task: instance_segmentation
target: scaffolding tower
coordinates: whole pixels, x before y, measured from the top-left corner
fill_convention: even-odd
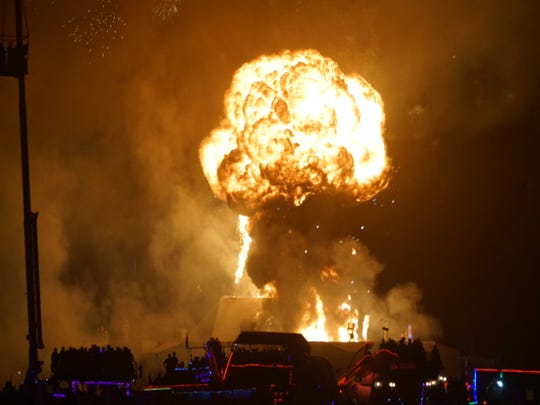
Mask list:
[[[37,231],[37,212],[32,211],[31,204],[29,164],[25,84],[25,77],[28,72],[28,52],[29,46],[27,24],[25,19],[26,27],[23,28],[23,7],[22,0],[13,0],[13,15],[15,23],[15,32],[6,34],[4,31],[7,14],[7,4],[8,0],[4,0],[2,20],[2,28],[0,48],[0,76],[17,78],[18,86],[21,162],[23,209],[24,237],[28,319],[28,333],[27,337],[29,348],[28,368],[25,376],[24,385],[25,394],[32,398],[36,398],[36,389],[43,362],[39,361],[38,350],[44,348],[42,335],[40,286]]]

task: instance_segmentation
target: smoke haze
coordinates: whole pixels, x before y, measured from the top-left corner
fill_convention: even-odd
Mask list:
[[[277,292],[277,298],[265,301],[264,313],[260,318],[259,328],[283,331],[296,331],[317,320],[315,290],[323,301],[326,318],[326,330],[331,339],[340,340],[339,327],[345,327],[355,309],[357,318],[368,314],[375,323],[371,328],[367,338],[377,340],[382,337],[380,330],[382,322],[398,337],[406,331],[408,324],[414,324],[415,334],[425,339],[439,337],[441,332],[439,322],[424,312],[421,302],[422,294],[418,287],[412,283],[392,286],[390,290],[382,294],[376,291],[377,280],[384,267],[360,239],[347,235],[340,235],[337,229],[324,223],[334,215],[340,216],[340,201],[328,196],[328,201],[318,202],[308,201],[308,207],[287,208],[281,207],[256,214],[251,233],[253,241],[247,263],[248,274],[255,285],[260,288],[271,282]],[[347,303],[353,310],[343,310],[342,303]],[[310,215],[309,211],[319,213],[317,218]],[[331,201],[332,208],[327,205]]]
[[[345,73],[359,72],[380,92],[385,103],[389,156],[402,165],[400,173],[424,173],[422,162],[448,144],[461,146],[528,115],[538,92],[540,55],[530,38],[538,38],[538,4],[533,1],[458,1],[443,5],[427,1],[395,2],[248,0],[223,1],[159,0],[148,2],[86,0],[26,1],[30,40],[29,74],[27,80],[32,208],[40,213],[38,222],[44,340],[47,348],[39,354],[47,361],[53,347],[99,343],[106,332],[112,344],[152,341],[181,341],[186,330],[195,330],[217,304],[220,296],[231,293],[238,249],[235,214],[212,196],[198,161],[198,144],[222,118],[222,99],[236,68],[261,54],[288,49],[314,48],[336,61]],[[27,368],[26,311],[16,81],[3,76],[0,81],[0,150],[1,222],[0,241],[0,316],[2,381]],[[363,266],[363,288],[373,285],[381,299],[374,303],[368,296],[360,298],[377,313],[389,314],[391,321],[412,312],[423,313],[421,288],[409,283],[425,269],[382,271],[386,261],[378,257],[384,243],[377,239],[373,253],[370,242],[354,236],[362,223],[382,221],[383,208],[370,217],[368,208],[348,208],[331,216],[335,221],[324,244],[311,241],[313,236],[288,223],[260,222],[262,239],[294,229],[289,241],[279,240],[291,266],[312,266],[301,253],[308,244],[317,265],[330,257],[337,263],[351,259],[335,251],[334,235],[363,252],[354,267]],[[284,267],[261,267],[260,275],[251,270],[269,257],[268,248],[260,240],[249,262],[250,274],[258,285]],[[420,186],[398,175],[389,191],[411,204]],[[319,221],[309,210],[297,213],[305,228]],[[430,329],[432,320],[428,315],[417,320],[419,330]],[[524,183],[535,184],[536,170],[525,173]],[[429,206],[429,198],[419,195],[420,207]],[[443,229],[453,218],[439,215]],[[413,154],[417,147],[425,152],[418,158]],[[209,337],[201,326],[200,339]]]

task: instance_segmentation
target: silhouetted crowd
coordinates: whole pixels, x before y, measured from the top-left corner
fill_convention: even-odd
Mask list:
[[[419,338],[413,340],[402,337],[398,342],[392,339],[383,340],[380,345],[380,349],[387,349],[399,355],[400,363],[410,363],[414,364],[416,369],[427,372],[436,376],[441,372],[442,363],[437,346],[434,346],[430,354],[429,361],[422,342]]]
[[[168,354],[166,359],[162,362],[165,368],[165,372],[168,373],[166,374],[174,372],[178,367],[183,368],[184,368],[184,363],[179,361],[177,357],[175,352]]]
[[[183,361],[179,361],[174,352],[168,354],[166,359],[163,362],[165,370],[164,374],[159,373],[155,379],[149,378],[149,385],[156,385],[181,384],[197,384],[210,382],[211,374],[211,369],[207,356],[200,357],[198,356],[193,356],[185,366]]]
[[[120,348],[114,348],[110,346],[100,347],[95,344],[88,348],[84,347],[77,349],[71,347],[66,350],[63,346],[59,351],[55,347],[51,355],[51,367],[52,377],[58,380],[75,381],[132,381],[136,376],[135,361],[130,349],[126,347]]]
[[[14,45],[13,42],[9,42],[5,43],[3,39],[0,42],[0,74],[2,75],[15,76],[20,73],[27,73],[28,43],[26,42],[21,46]]]
[[[186,366],[183,361],[179,362],[175,352],[169,353],[163,363],[165,370],[164,376],[160,374],[153,380],[149,377],[149,383],[154,385],[173,384],[194,384],[209,383],[213,381],[220,381],[224,369],[226,365],[227,359],[223,349],[222,343],[216,338],[211,338],[206,342],[205,349],[205,355],[201,357],[197,356],[191,357]]]
[[[221,379],[226,366],[227,361],[227,357],[224,351],[223,346],[219,339],[211,337],[206,343],[206,357],[208,361],[210,367],[213,371],[214,378]]]

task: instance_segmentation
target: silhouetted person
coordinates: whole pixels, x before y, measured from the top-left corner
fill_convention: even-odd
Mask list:
[[[7,380],[3,388],[3,393],[13,393],[16,391],[11,380]]]
[[[11,71],[15,65],[15,59],[16,61],[15,54],[15,49],[13,46],[12,42],[10,42],[7,47],[5,54],[6,61],[5,63],[9,68]]]
[[[172,353],[171,362],[171,366],[173,372],[178,366],[179,362],[175,352]]]
[[[14,46],[12,42],[10,42],[4,54],[5,56],[4,64],[5,68],[9,74],[15,75],[13,74],[27,73],[27,65],[28,47],[28,43],[23,44]]]
[[[170,373],[174,372],[175,366],[175,360],[171,354],[170,352],[167,357],[164,361],[163,363],[166,371],[166,374],[170,374]]]
[[[59,356],[57,348],[55,347],[51,355],[51,371],[53,375],[53,376],[58,377],[58,356]]]
[[[4,46],[3,42],[0,42],[0,66],[4,66],[6,63],[6,50]]]
[[[440,357],[440,353],[436,345],[435,345],[432,350],[431,355],[431,368],[433,373],[435,374],[439,374],[441,370],[442,364],[441,358]]]

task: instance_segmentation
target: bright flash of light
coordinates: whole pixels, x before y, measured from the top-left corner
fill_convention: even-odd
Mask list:
[[[313,289],[313,292],[315,300],[315,305],[316,319],[312,319],[308,309],[304,315],[303,320],[304,325],[300,329],[300,333],[309,341],[329,341],[329,336],[326,330],[326,317],[324,311],[324,305],[319,295],[315,289]]]
[[[368,337],[368,332],[370,319],[370,315],[366,314],[367,315],[364,315],[362,326],[362,339],[365,341],[367,341]]]
[[[237,70],[225,98],[225,120],[200,144],[199,155],[204,173],[215,195],[245,212],[251,212],[264,207],[268,202],[279,199],[298,206],[310,195],[320,193],[336,193],[348,196],[359,202],[367,200],[386,187],[388,166],[385,144],[382,136],[384,120],[383,103],[379,93],[363,78],[357,74],[345,75],[334,61],[313,50],[283,51],[276,55],[264,55]]]
[[[249,234],[249,216],[239,215],[238,220],[238,230],[240,237],[240,241],[241,245],[240,252],[238,258],[237,268],[235,272],[235,284],[239,283],[243,276],[245,271],[245,267],[252,239]]]

